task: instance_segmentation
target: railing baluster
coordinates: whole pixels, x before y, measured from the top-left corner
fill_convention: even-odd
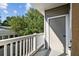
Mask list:
[[[31,38],[31,52],[32,50],[32,36]]]
[[[36,48],[36,36],[34,36],[33,41],[33,49],[35,52]]]
[[[30,53],[31,51],[31,36],[30,38]]]
[[[29,54],[30,52],[30,38],[28,39],[29,41]]]
[[[32,51],[33,49],[33,36],[32,38]]]
[[[26,57],[28,54],[27,50],[28,42],[26,38],[26,40]]]
[[[32,52],[32,36],[30,39],[31,44],[30,42],[30,46],[31,45],[30,49]]]
[[[23,41],[23,57],[25,54],[25,38]]]
[[[7,56],[7,45],[4,45],[4,56]]]
[[[22,41],[20,41],[20,57],[22,53]]]
[[[30,38],[30,53],[31,51],[31,36]]]
[[[37,50],[37,41],[36,43],[37,40],[35,35],[35,47]]]
[[[13,56],[13,43],[11,43],[10,46],[10,56]]]
[[[15,54],[17,56],[18,51],[17,47],[18,49],[18,42],[16,42]]]

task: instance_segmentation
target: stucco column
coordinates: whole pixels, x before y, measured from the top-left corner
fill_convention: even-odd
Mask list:
[[[79,56],[79,4],[77,3],[73,3],[72,6],[72,41],[71,54],[73,56]]]

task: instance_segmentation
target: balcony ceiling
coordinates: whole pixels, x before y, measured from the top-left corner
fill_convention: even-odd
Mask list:
[[[54,8],[65,4],[63,3],[31,3],[32,7],[36,8],[36,9],[44,15],[44,11],[48,9]]]

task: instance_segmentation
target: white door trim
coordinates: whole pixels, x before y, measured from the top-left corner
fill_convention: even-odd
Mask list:
[[[68,30],[69,26],[68,28],[69,25],[67,24],[69,19],[68,16],[68,14],[63,14],[65,15],[61,15],[52,17],[47,18],[48,26],[47,24],[48,31],[47,29],[47,34],[48,38],[47,39],[49,40],[48,44],[50,47],[50,26],[49,25],[50,19],[61,17],[65,17],[64,16],[66,17],[65,21],[65,25],[66,29],[65,27],[66,31],[66,53],[68,53],[68,41],[69,39],[68,34],[69,36]],[[49,47],[48,46],[48,48],[49,48]]]

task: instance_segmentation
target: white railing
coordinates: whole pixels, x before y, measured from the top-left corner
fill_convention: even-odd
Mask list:
[[[31,54],[37,50],[37,48],[38,50],[40,46],[41,47],[44,43],[44,34],[42,33],[38,33],[40,34],[36,34],[24,36],[14,38],[6,39],[0,41],[0,47],[3,46],[3,55],[6,56],[8,55],[13,56],[13,55],[16,56],[26,56],[27,54],[27,56]],[[0,49],[2,49],[1,47]],[[2,53],[1,51],[0,53]]]

